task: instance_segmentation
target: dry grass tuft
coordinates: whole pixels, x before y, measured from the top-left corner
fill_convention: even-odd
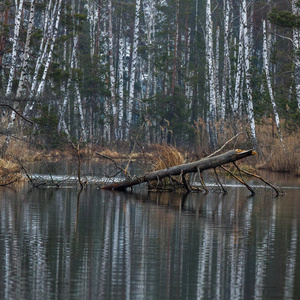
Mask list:
[[[118,152],[114,150],[105,149],[101,151],[100,150],[100,154],[106,156],[107,156],[114,159],[120,158],[121,156]]]
[[[298,175],[300,170],[300,132],[293,133],[293,135],[289,135],[283,134],[284,146],[283,146],[278,138],[271,137],[270,130],[268,135],[267,133],[268,131],[266,127],[265,127],[264,140],[261,144],[262,153],[259,164],[256,167],[277,172],[287,172],[292,173]]]
[[[286,172],[295,173],[295,174],[299,173],[300,165],[300,135],[297,141],[296,137],[290,137],[285,139],[285,150],[279,142],[274,145],[267,151],[264,152],[265,159],[262,161],[258,167],[261,168],[277,172]]]
[[[154,148],[157,153],[154,157],[154,161],[153,170],[159,170],[186,163],[183,156],[175,147],[166,145],[156,145]]]
[[[1,159],[0,160],[0,185],[2,186],[11,184],[15,182],[19,182],[23,180],[24,180],[24,178],[21,173],[21,167],[17,164],[7,160]]]

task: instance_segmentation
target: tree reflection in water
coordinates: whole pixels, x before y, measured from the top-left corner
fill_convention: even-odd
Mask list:
[[[234,188],[226,195],[211,193],[207,195],[176,193],[117,193],[86,189],[78,196],[76,189],[61,189],[57,190],[41,189],[29,190],[21,186],[16,190],[0,189],[0,299],[51,299],[55,298],[80,299],[218,299],[276,298],[296,299],[300,293],[298,240],[300,205],[297,200],[300,190],[293,190],[287,196],[276,199],[264,191],[251,198],[247,197],[248,193],[244,188]]]

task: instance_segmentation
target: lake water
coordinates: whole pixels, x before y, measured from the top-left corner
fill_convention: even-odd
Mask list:
[[[139,189],[133,192],[113,192],[90,188],[79,193],[76,188],[33,188],[27,184],[6,188],[0,188],[0,299],[300,299],[300,178],[266,174],[268,180],[282,187],[286,195],[273,198],[272,191],[254,180],[249,180],[257,194],[251,198],[247,189],[227,180],[229,187],[227,196],[215,191],[206,195],[199,193],[148,193]]]

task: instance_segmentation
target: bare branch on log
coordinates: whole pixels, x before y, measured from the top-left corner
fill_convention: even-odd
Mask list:
[[[217,150],[213,153],[206,157],[208,158],[214,156],[223,150],[228,143],[229,145],[229,143],[243,133],[241,132],[240,132],[233,137],[224,143],[222,147],[221,148]]]

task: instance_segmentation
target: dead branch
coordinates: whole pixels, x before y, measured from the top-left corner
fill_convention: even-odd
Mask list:
[[[8,104],[0,103],[0,106],[7,107],[14,111],[14,112],[24,120],[27,122],[28,122],[32,125],[34,125],[34,123],[23,115],[16,110],[10,105]]]
[[[127,178],[131,178],[131,176],[129,172],[118,164],[115,160],[110,157],[109,157],[98,152],[96,152],[96,154],[103,158],[104,158],[111,161],[116,167],[117,168],[125,174]],[[118,174],[121,172],[116,173]]]
[[[52,175],[52,173],[51,173],[47,163],[44,161],[43,162],[49,174],[52,184],[58,187],[59,188],[60,187],[59,184],[54,182]]]
[[[240,132],[233,137],[224,143],[222,147],[221,148],[217,150],[213,153],[206,157],[208,158],[213,156],[217,154],[223,150],[227,144],[228,144],[233,140],[239,136],[239,135],[243,133],[241,132]]]
[[[223,194],[227,194],[228,192],[227,191],[222,184],[217,173],[216,168],[214,168],[214,172],[216,176],[217,180],[223,191]]]
[[[200,168],[197,168],[197,170],[200,182],[205,192],[205,194],[209,193],[209,191],[205,184],[204,179],[203,181],[202,171],[201,173]]]
[[[246,182],[239,178],[229,170],[223,166],[219,166],[223,169],[238,181],[242,184],[246,186],[247,188],[251,193],[251,195],[255,195],[255,192],[254,191]]]
[[[240,169],[241,171],[250,176],[252,176],[259,179],[269,186],[273,189],[274,189],[275,193],[276,193],[276,197],[279,196],[280,193],[277,188],[273,185],[268,182],[260,176],[249,172],[242,169]],[[282,191],[281,193],[284,194]]]

